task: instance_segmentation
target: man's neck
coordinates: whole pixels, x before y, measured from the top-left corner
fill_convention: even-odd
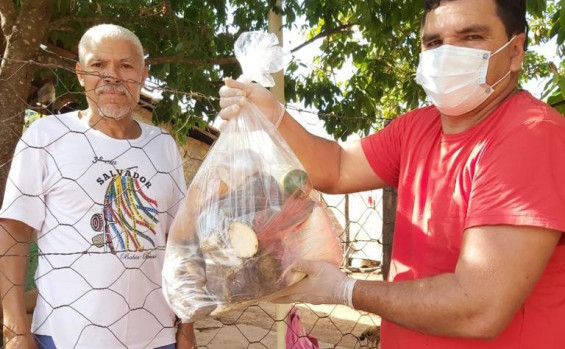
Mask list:
[[[510,83],[501,93],[496,94],[493,99],[489,99],[471,112],[461,115],[455,116],[441,115],[442,130],[444,134],[456,134],[461,133],[480,123],[492,113],[502,102],[519,92],[515,84]]]
[[[88,124],[92,128],[97,130],[112,138],[119,139],[137,139],[141,134],[141,129],[138,123],[133,119],[132,112],[118,119],[102,116],[89,108],[83,111],[79,111],[79,118]]]

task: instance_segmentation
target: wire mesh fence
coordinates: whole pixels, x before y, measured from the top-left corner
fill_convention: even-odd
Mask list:
[[[61,330],[76,332],[76,337],[62,348],[96,348],[100,344],[81,341],[85,332],[111,338],[114,347],[128,347],[118,334],[125,325],[122,320],[131,312],[142,313],[139,329],[156,342],[164,332],[175,330],[174,326],[162,319],[167,317],[166,303],[158,300],[161,296],[159,273],[165,247],[165,239],[156,235],[157,225],[173,218],[170,212],[178,200],[159,205],[148,189],[158,187],[163,191],[174,190],[176,172],[183,170],[188,184],[219,133],[213,128],[192,130],[180,147],[183,169],[168,167],[160,160],[163,156],[150,151],[153,143],[168,135],[166,131],[157,132],[143,143],[131,142],[121,149],[104,150],[87,136],[88,130],[77,128],[60,113],[77,111],[77,105],[72,101],[85,96],[67,89],[57,95],[50,79],[43,86],[33,89],[24,109],[13,115],[2,115],[0,127],[5,127],[15,119],[22,118],[25,129],[45,115],[54,114],[61,128],[38,130],[49,135],[44,143],[25,144],[7,161],[2,161],[0,168],[4,175],[14,162],[25,163],[21,168],[37,175],[24,177],[31,182],[48,168],[52,169],[49,184],[36,191],[8,183],[27,204],[21,214],[36,216],[42,233],[35,232],[32,242],[22,240],[19,235],[1,226],[0,232],[6,237],[0,251],[1,259],[19,258],[28,261],[27,275],[23,281],[8,272],[0,276],[11,286],[2,290],[2,299],[6,300],[12,290],[24,287],[26,292],[25,304],[30,322],[35,309],[34,322],[38,328],[56,318]],[[320,348],[377,348],[380,319],[374,315],[361,312],[339,305],[316,306],[301,304],[277,307],[268,303],[259,303],[244,309],[195,322],[195,330],[199,348],[280,348],[281,332],[288,327],[288,313],[296,306],[307,335],[317,338]],[[353,277],[366,280],[382,279],[383,196],[381,190],[347,195],[321,195],[338,232],[343,252],[342,269]],[[86,207],[82,215],[69,217],[66,212],[46,209],[46,194],[62,190],[74,193],[68,207]],[[152,123],[151,94],[146,94],[137,111],[137,119]],[[43,286],[50,283],[61,283],[67,291],[64,296],[43,292]],[[84,307],[92,309],[110,307],[119,308],[118,317],[106,318],[103,312],[83,312]],[[103,200],[90,196],[88,187],[93,185],[103,186],[107,192]],[[8,339],[22,334],[3,326],[4,348]],[[139,283],[139,290],[131,291],[124,288],[132,279]],[[85,153],[77,151],[77,142],[82,142],[88,151],[88,161],[84,161]],[[313,114],[303,113],[295,109],[301,118],[318,118]],[[92,275],[105,276],[98,278],[88,274],[93,269],[99,270]],[[38,162],[36,152],[46,153]],[[43,207],[41,215],[33,210],[38,207]],[[102,172],[95,166],[106,165]],[[199,94],[198,98],[216,98]],[[77,169],[76,163],[87,163]],[[194,93],[177,92],[184,96]]]

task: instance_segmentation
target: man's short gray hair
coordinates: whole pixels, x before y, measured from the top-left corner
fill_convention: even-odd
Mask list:
[[[80,39],[78,48],[79,62],[83,65],[85,52],[88,51],[88,46],[92,40],[99,40],[104,38],[125,40],[131,42],[136,48],[140,57],[142,62],[144,61],[144,55],[143,48],[139,39],[133,32],[128,29],[118,25],[112,24],[101,24],[92,27],[87,30]]]

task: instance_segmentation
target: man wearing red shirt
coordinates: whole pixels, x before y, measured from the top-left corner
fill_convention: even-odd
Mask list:
[[[346,304],[382,316],[382,345],[383,349],[444,348],[539,348],[550,349],[565,348],[565,252],[565,162],[561,161],[565,150],[565,118],[544,103],[517,88],[526,39],[525,0],[427,0],[421,30],[422,53],[415,77],[433,104],[399,117],[387,128],[361,140],[341,144],[315,137],[302,128],[264,88],[228,80],[220,92],[223,118],[229,119],[247,99],[258,106],[279,129],[308,171],[317,189],[331,193],[346,193],[391,186],[398,187],[398,207],[393,249],[390,282],[353,280],[329,264],[303,261],[295,267],[309,276],[292,287],[281,301]]]

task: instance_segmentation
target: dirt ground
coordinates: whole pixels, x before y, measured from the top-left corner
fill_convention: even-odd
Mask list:
[[[277,349],[277,323],[284,329],[287,325],[281,320],[277,321],[275,305],[266,303],[261,303],[243,310],[231,312],[216,318],[210,318],[196,322],[195,327],[199,348],[216,349],[241,349],[246,348],[255,349],[264,348]],[[376,348],[366,341],[359,339],[364,331],[372,327],[380,325],[380,318],[371,314],[356,311],[344,306],[315,306],[303,304],[297,304],[299,315],[306,331],[317,338],[321,349],[331,348],[342,349]],[[353,276],[362,279],[375,279],[379,276],[363,273],[359,273]],[[291,307],[282,305],[279,309],[279,313],[287,314]]]

